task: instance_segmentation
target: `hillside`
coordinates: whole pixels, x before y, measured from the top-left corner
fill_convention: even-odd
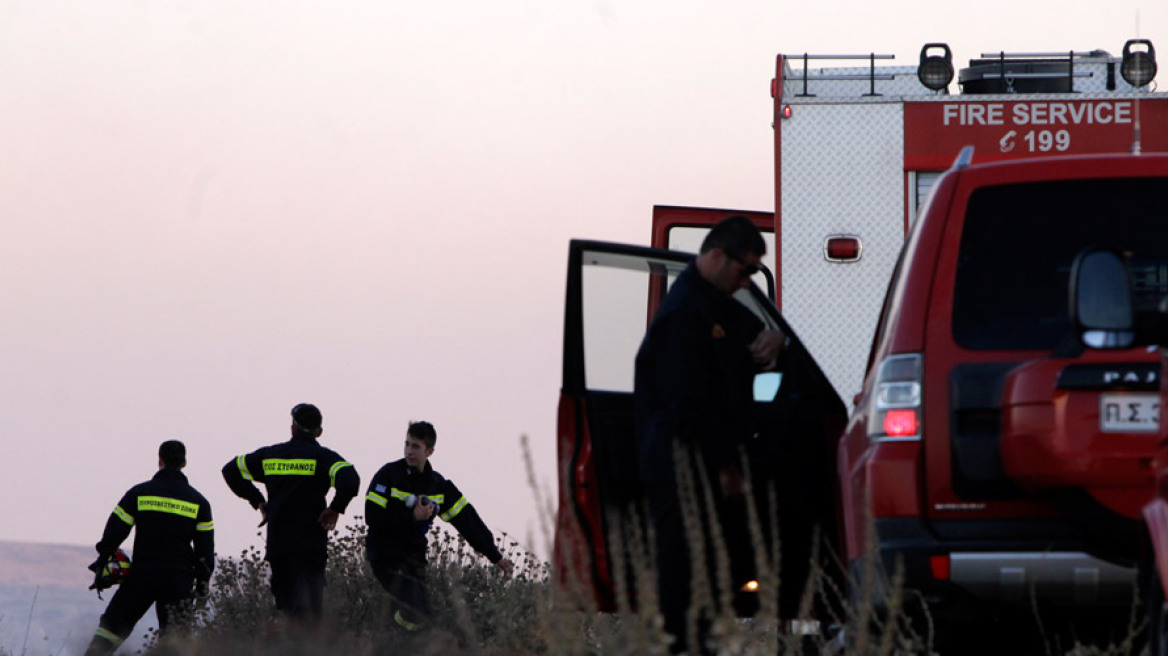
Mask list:
[[[31,585],[73,587],[87,588],[93,577],[85,568],[97,556],[92,546],[58,545],[0,541],[0,584],[11,585]]]
[[[56,655],[69,656],[83,652],[112,593],[103,593],[104,601],[87,588],[93,578],[85,567],[96,557],[92,546],[59,545],[0,541],[0,654],[24,654],[28,656]],[[140,644],[146,629],[157,622],[152,611],[140,623],[130,646]]]

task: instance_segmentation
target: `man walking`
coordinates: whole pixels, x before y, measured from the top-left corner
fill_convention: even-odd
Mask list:
[[[86,652],[87,656],[113,653],[132,632],[136,624],[152,605],[156,605],[160,633],[167,630],[173,611],[190,600],[196,588],[204,594],[214,566],[214,543],[211,507],[205,498],[189,484],[181,470],[186,464],[185,447],[181,441],[170,440],[162,443],[159,449],[159,471],[148,481],[138,484],[125,493],[107,520],[102,539],[97,543],[98,559],[88,567],[97,574],[105,567],[132,529],[136,527],[133,552],[134,561],[129,575],[115,593],[99,622],[99,626]]]
[[[752,434],[753,377],[758,371],[776,368],[786,338],[780,330],[764,330],[763,324],[731,295],[750,284],[750,277],[757,271],[766,247],[759,231],[746,216],[731,216],[714,226],[703,241],[699,254],[676,279],[649,327],[636,357],[634,396],[639,474],[648,499],[655,536],[659,597],[667,631],[674,637],[673,651],[704,650],[704,645],[687,645],[686,613],[690,606],[692,569],[677,482],[679,473],[675,468],[674,451],[679,446],[691,465],[699,502],[691,507],[703,509],[701,489],[708,488],[714,496],[718,516],[731,506],[727,500],[742,501],[743,475],[740,465],[740,451]],[[709,517],[699,510],[705,541],[721,516]],[[698,463],[704,466],[706,479],[696,476]],[[698,637],[701,641],[705,623],[698,620]]]
[[[277,610],[293,618],[315,621],[322,612],[327,554],[327,532],[334,529],[338,518],[359,490],[359,476],[354,467],[335,452],[320,445],[317,440],[322,434],[322,414],[316,406],[303,402],[292,409],[291,440],[265,447],[229,461],[222,470],[225,481],[236,495],[247,501],[264,516],[261,525],[268,524],[266,557],[271,569],[271,587]],[[253,482],[264,482],[268,495],[266,499]],[[336,489],[331,502],[326,505],[326,496],[330,488]]]
[[[430,462],[436,442],[436,431],[428,421],[409,423],[404,444],[404,458],[384,465],[373,478],[366,496],[365,519],[368,526],[367,541],[367,557],[378,580],[390,594],[395,606],[394,620],[409,632],[420,629],[428,613],[425,586],[425,573],[427,542],[426,534],[436,516],[452,524],[474,549],[501,569],[506,580],[513,574],[513,564],[501,554],[496,546],[491,532],[455,485],[433,469]]]

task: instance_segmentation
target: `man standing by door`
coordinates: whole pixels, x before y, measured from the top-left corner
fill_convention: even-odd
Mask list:
[[[750,284],[750,277],[757,271],[766,248],[760,232],[747,217],[733,215],[714,226],[703,241],[699,254],[676,279],[653,320],[636,357],[634,400],[636,419],[638,465],[642,487],[647,496],[656,540],[656,560],[659,598],[667,632],[674,636],[673,651],[692,649],[704,654],[704,644],[688,645],[687,613],[691,602],[692,567],[683,516],[683,501],[679,494],[674,449],[679,449],[691,466],[699,500],[695,506],[705,542],[709,542],[712,529],[722,518],[705,514],[701,500],[703,486],[712,492],[720,516],[724,508],[742,508],[743,480],[739,456],[753,432],[753,379],[756,372],[775,368],[786,339],[779,329],[764,330],[763,324],[731,295]],[[701,609],[695,636],[703,643],[710,609]],[[703,465],[707,478],[697,476],[697,463]]]

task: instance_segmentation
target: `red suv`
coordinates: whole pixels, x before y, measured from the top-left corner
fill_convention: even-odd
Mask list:
[[[1161,357],[1145,348],[1085,350],[1069,319],[1067,292],[1073,259],[1084,248],[1103,243],[1154,262],[1168,257],[1168,156],[1085,156],[972,165],[968,148],[938,183],[911,231],[892,276],[867,366],[864,386],[837,451],[847,560],[853,588],[873,556],[886,576],[903,566],[906,587],[920,591],[938,622],[985,617],[977,609],[1018,617],[1036,607],[1057,616],[1076,608],[1100,619],[1128,613],[1135,597],[1134,568],[1142,545],[1140,510],[1151,494],[1153,479],[1152,459],[1160,427],[1158,396]],[[1168,269],[1147,266],[1135,284],[1152,296],[1168,292]],[[874,525],[875,544],[865,541]]]

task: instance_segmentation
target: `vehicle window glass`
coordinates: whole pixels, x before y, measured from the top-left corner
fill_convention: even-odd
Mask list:
[[[764,326],[768,328],[773,328],[777,327],[777,323],[771,314],[773,310],[773,305],[766,303],[760,302],[759,297],[752,293],[746,289],[738,289],[733,295],[734,300],[747,308],[751,313],[755,315]],[[766,306],[770,306],[769,310]]]
[[[650,290],[660,287],[664,279],[670,287],[687,263],[602,253],[585,253],[582,282],[585,384],[588,390],[631,393],[634,385],[635,357],[648,325]],[[774,308],[757,289],[754,294],[745,289],[736,291],[733,297],[757,317],[769,329],[778,325],[773,315]],[[773,398],[781,383],[781,375],[770,375],[756,381],[756,398],[767,401]]]
[[[667,244],[667,249],[698,254],[702,242],[709,231],[708,227],[680,226],[673,226],[668,229]],[[773,232],[767,231],[762,233],[767,252],[762,258],[763,265],[775,273],[775,238]],[[756,285],[765,290],[767,286],[765,275],[757,272],[751,279]]]
[[[648,325],[649,293],[652,285],[659,285],[665,276],[675,277],[686,264],[662,260],[650,260],[640,257],[586,253],[582,282],[585,385],[588,389],[631,393],[633,389],[635,356]]]
[[[918,171],[915,176],[915,187],[916,194],[915,198],[916,206],[919,209],[925,202],[933,187],[944,171]]]
[[[1132,254],[1137,308],[1147,306],[1165,293],[1167,276],[1162,265],[1168,255],[1168,193],[1168,178],[1119,178],[1002,185],[980,189],[971,194],[961,240],[954,293],[953,332],[955,340],[965,348],[983,350],[1052,349],[1070,334],[1067,294],[1071,261],[1085,247],[1095,245],[1110,246]]]

